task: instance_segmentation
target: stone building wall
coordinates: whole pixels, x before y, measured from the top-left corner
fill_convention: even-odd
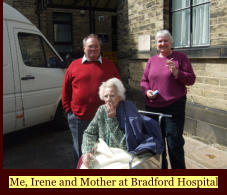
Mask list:
[[[157,29],[162,29],[164,25],[163,14],[163,1],[149,0],[151,1],[143,0],[130,0],[122,4],[119,9],[118,14],[118,19],[119,23],[118,28],[119,44],[119,52],[126,52],[130,49],[133,50],[137,50],[138,40],[138,35],[148,34],[151,35],[151,45],[154,45],[154,36]],[[122,43],[128,43],[123,45]]]
[[[17,9],[19,12],[23,13],[23,15],[29,19],[34,25],[38,26],[38,20],[36,12],[36,0],[29,0],[31,1],[27,0],[22,1],[20,0],[10,0],[12,1],[2,0],[5,2]]]
[[[5,2],[10,5],[13,6],[13,0],[3,0],[3,2]]]
[[[61,10],[63,9],[51,8],[47,8],[49,9],[43,11],[41,14],[41,27],[40,29],[52,44],[54,45],[54,39],[53,28],[54,30],[53,23],[53,14],[54,12],[61,13],[71,13],[72,15],[72,33],[73,47],[73,51],[83,50],[82,49],[82,40],[84,35],[88,35],[89,33],[89,19],[88,14],[86,11],[82,16],[79,11],[80,10],[67,9]]]
[[[188,97],[189,98],[191,102],[200,104],[201,105],[227,111],[227,59],[191,59],[191,61],[193,65],[194,70],[197,76],[196,82],[193,86],[189,88]]]
[[[211,10],[210,17],[211,15],[210,26],[211,40],[211,44],[212,46],[216,45],[223,46],[227,46],[227,0],[211,0]]]
[[[68,9],[64,9],[48,8],[48,9],[43,11],[41,14],[41,26],[40,30],[42,31],[52,44],[54,44],[53,25],[53,17],[52,17],[54,12],[71,13],[72,15],[72,28],[73,50],[74,52],[83,51],[82,41],[85,36],[89,35],[90,31],[89,30],[89,12],[85,10],[82,12],[79,10]],[[108,36],[108,42],[104,43],[103,42],[102,49],[104,51],[112,51],[112,35],[111,20],[113,15],[115,15],[114,13],[100,12],[95,12],[95,33],[98,34],[104,34]],[[102,19],[100,21],[100,15]]]
[[[40,11],[40,15],[38,14],[37,9],[37,0],[2,0],[15,8],[29,19],[33,24],[39,28],[42,33],[46,36],[50,43],[54,45],[53,22],[53,12],[72,13],[72,26],[73,52],[79,52],[77,51],[83,52],[82,39],[90,33],[89,26],[89,14],[88,10],[82,10],[84,11],[78,10],[70,9],[48,8]],[[108,52],[112,52],[112,25],[111,27],[112,16],[116,15],[116,13],[109,12],[105,12],[95,11],[95,34],[104,34],[108,36],[108,42],[103,43],[102,47],[102,51]],[[100,15],[103,18],[100,21]]]

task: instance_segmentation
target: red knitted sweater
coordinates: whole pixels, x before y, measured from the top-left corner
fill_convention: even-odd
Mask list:
[[[77,118],[84,120],[92,120],[96,112],[98,107],[103,103],[100,99],[98,95],[99,85],[100,87],[101,83],[111,78],[115,77],[120,79],[120,76],[114,64],[108,59],[102,58],[102,63],[98,62],[90,62],[86,61],[83,65],[82,62],[82,58],[75,60],[71,63],[66,72],[63,84],[62,95],[62,105],[66,112],[67,112],[71,109],[74,114],[75,114]]]

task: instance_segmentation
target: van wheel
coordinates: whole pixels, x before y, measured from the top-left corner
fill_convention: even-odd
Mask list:
[[[58,107],[53,123],[54,127],[59,130],[67,130],[68,128],[67,116],[63,109],[61,103]]]

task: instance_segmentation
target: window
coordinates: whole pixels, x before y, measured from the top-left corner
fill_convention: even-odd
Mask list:
[[[208,46],[210,42],[210,25],[209,27],[210,21],[210,0],[172,0],[171,19],[172,17],[172,34],[174,41],[173,46],[174,48],[191,47]]]
[[[60,53],[72,52],[72,14],[70,13],[53,13],[53,17],[54,35],[54,43],[56,50]]]
[[[98,36],[99,40],[101,40],[102,44],[104,43],[108,43],[109,39],[109,38],[108,34],[104,33],[99,33]]]
[[[38,35],[26,33],[18,33],[19,46],[20,46],[23,61],[25,65],[33,67],[41,67],[46,68],[57,67],[57,62],[58,64],[60,60],[58,57],[49,46],[45,41],[43,38]]]

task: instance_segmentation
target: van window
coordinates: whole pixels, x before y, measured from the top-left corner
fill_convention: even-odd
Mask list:
[[[34,67],[38,67],[49,68],[54,67],[54,69],[57,65],[57,63],[60,59],[58,57],[49,46],[44,39],[40,36],[35,34],[23,33],[18,33],[18,38],[22,56],[24,64],[28,66]]]

